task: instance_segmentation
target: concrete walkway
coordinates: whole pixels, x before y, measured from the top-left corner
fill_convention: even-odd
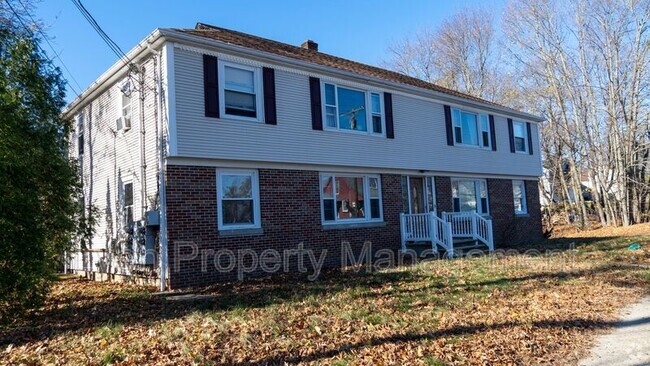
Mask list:
[[[614,325],[614,329],[611,333],[600,336],[592,349],[589,357],[580,361],[579,366],[607,366],[611,365],[630,366],[650,366],[650,297],[646,297],[642,301],[624,309],[622,312],[622,319]]]

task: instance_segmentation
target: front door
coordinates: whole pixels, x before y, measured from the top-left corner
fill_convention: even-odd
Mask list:
[[[402,188],[404,207],[404,212],[413,214],[418,213],[426,213],[435,210],[435,203],[433,177],[419,176],[402,176]]]
[[[409,177],[409,185],[410,207],[410,213],[426,213],[425,198],[424,181],[423,177]]]

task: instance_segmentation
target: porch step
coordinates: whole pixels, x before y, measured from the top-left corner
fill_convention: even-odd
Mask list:
[[[408,242],[406,245],[407,249],[413,250],[419,256],[425,251],[431,251],[432,249],[432,245],[430,241],[419,241],[417,242]]]
[[[466,238],[462,237],[454,237],[453,240],[454,248],[458,244],[476,243],[478,242],[477,240],[470,237]]]
[[[485,248],[489,248],[486,244],[477,240],[470,238],[454,238],[453,240],[455,253],[462,256],[464,250],[478,249]]]

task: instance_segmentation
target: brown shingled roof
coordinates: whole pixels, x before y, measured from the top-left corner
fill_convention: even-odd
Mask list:
[[[512,109],[496,103],[443,87],[396,72],[337,57],[324,53],[240,32],[201,23],[197,23],[196,29],[173,29],[188,34],[209,38],[231,44],[275,54],[320,65],[331,67],[346,71],[399,83],[427,89],[470,100],[516,111]]]

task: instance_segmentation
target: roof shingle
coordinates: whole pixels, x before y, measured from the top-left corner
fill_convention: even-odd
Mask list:
[[[175,29],[173,30],[192,35],[204,37],[235,45],[271,53],[291,58],[358,74],[430,90],[473,101],[483,103],[518,112],[508,107],[480,98],[436,85],[416,78],[392,71],[341,58],[324,53],[240,32],[201,23],[197,23],[196,29]]]

